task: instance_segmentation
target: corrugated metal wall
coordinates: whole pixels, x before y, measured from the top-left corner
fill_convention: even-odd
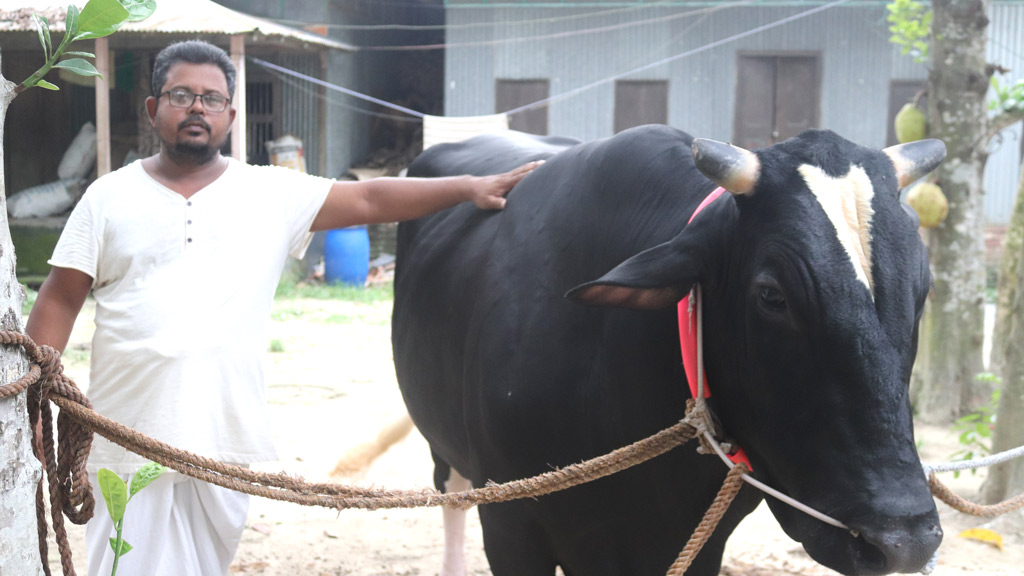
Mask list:
[[[985,216],[988,221],[995,224],[1007,224],[1011,213],[1018,186],[1022,156],[1022,123],[1016,125],[1004,131],[1001,138],[994,142],[986,167],[985,182],[986,195],[985,204]],[[988,60],[1011,70],[1010,74],[998,77],[1004,83],[1011,83],[1024,77],[1024,3],[993,5],[990,10]]]
[[[621,4],[616,7],[484,7],[478,2],[472,7],[448,0],[445,111],[450,117],[495,113],[495,79],[549,79],[553,97],[654,62],[701,47],[805,11],[811,6],[733,6],[709,12],[707,5],[633,7],[626,12]],[[699,136],[725,140],[733,138],[737,59],[742,53],[819,53],[822,65],[821,124],[864,146],[885,146],[890,81],[896,79],[924,79],[928,71],[889,43],[884,3],[861,4],[836,8],[626,77],[631,80],[654,79],[669,81],[669,124]],[[608,82],[550,105],[549,133],[590,140],[613,134],[614,82]],[[1018,171],[1007,151],[1020,143],[1008,137],[990,160],[987,216],[994,222],[1006,221],[1013,196],[1004,183],[1016,180]],[[1001,4],[993,9],[992,46],[1006,45],[1015,56],[1004,54],[994,60],[1017,70],[1024,70],[1024,62],[1019,62],[1024,36],[1024,4]],[[640,26],[622,27],[622,22],[652,20]],[[513,38],[528,38],[523,42],[494,42]],[[587,34],[573,33],[580,30],[597,30]],[[468,27],[487,22],[488,26]]]

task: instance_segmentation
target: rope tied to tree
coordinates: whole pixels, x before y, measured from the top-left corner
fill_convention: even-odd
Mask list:
[[[54,531],[65,576],[75,575],[63,516],[76,524],[85,524],[92,516],[95,504],[86,465],[94,433],[175,471],[222,487],[260,497],[339,510],[353,508],[369,510],[436,506],[465,509],[478,505],[542,496],[602,478],[642,463],[667,452],[695,438],[700,438],[699,452],[712,452],[714,447],[707,437],[721,432],[705,402],[688,401],[685,419],[651,436],[598,457],[531,477],[460,492],[442,493],[432,489],[400,490],[365,488],[334,483],[318,483],[281,473],[260,472],[200,456],[165,444],[96,413],[85,394],[64,374],[58,350],[36,344],[25,334],[0,330],[0,345],[23,347],[30,364],[29,371],[15,382],[0,386],[0,400],[27,391],[29,421],[34,431],[41,421],[42,435],[41,447],[33,441],[33,451],[43,462],[44,477],[37,488],[36,503],[40,555],[45,575],[51,576],[47,562],[48,529],[43,488],[44,479],[48,485]],[[682,576],[705,544],[741,488],[749,468],[741,463],[731,467],[716,497],[666,576]],[[964,513],[980,516],[998,516],[1024,507],[1024,494],[991,507],[974,504],[953,493],[931,473],[928,481],[935,496]],[[54,445],[50,401],[61,409],[57,422],[58,444]]]
[[[478,505],[540,496],[590,482],[637,465],[665,453],[702,434],[710,420],[704,404],[688,401],[686,418],[671,427],[608,454],[532,477],[460,492],[444,493],[429,489],[411,490],[370,489],[331,483],[314,483],[291,475],[260,472],[210,459],[167,445],[96,413],[82,391],[63,373],[59,352],[49,347],[38,347],[27,335],[0,330],[0,344],[23,347],[31,365],[27,375],[8,385],[0,386],[0,399],[28,390],[29,418],[33,430],[41,418],[43,425],[44,478],[48,481],[54,530],[65,576],[75,575],[63,520],[64,514],[75,524],[84,524],[92,515],[95,503],[85,467],[94,432],[116,444],[188,476],[243,493],[282,501],[339,509],[358,508],[367,510],[437,506],[465,509]],[[739,489],[745,468],[738,466],[729,472],[724,486],[674,565],[678,575],[683,573],[707,541]],[[36,501],[41,557],[45,573],[49,576],[46,541],[48,533],[41,479]],[[51,401],[60,408],[57,431],[59,440],[55,451],[52,429]]]
[[[0,331],[0,344],[7,346],[22,346],[29,361],[31,369],[15,382],[0,386],[0,398],[10,397],[27,390],[29,424],[34,431],[41,422],[42,432],[42,443],[32,442],[33,453],[43,464],[44,477],[40,479],[36,494],[36,506],[40,556],[44,573],[50,576],[47,545],[48,528],[42,482],[47,481],[55,536],[60,554],[63,573],[67,576],[75,576],[67,533],[64,523],[65,516],[73,523],[81,525],[93,516],[95,502],[86,470],[86,465],[93,438],[91,430],[81,426],[62,410],[57,419],[57,431],[60,442],[54,447],[53,422],[50,401],[59,399],[63,405],[92,410],[90,401],[63,372],[59,351],[47,346],[38,346],[26,335],[10,331]]]

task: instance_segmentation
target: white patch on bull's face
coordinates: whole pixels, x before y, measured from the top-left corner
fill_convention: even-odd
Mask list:
[[[871,204],[874,192],[870,179],[864,170],[858,166],[852,166],[846,175],[838,178],[830,177],[818,167],[810,165],[801,165],[798,170],[835,228],[839,241],[849,256],[857,277],[873,294],[873,281],[871,267],[871,221],[874,213]]]

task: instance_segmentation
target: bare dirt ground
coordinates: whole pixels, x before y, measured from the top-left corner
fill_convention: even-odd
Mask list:
[[[405,414],[395,380],[390,345],[390,302],[363,305],[341,300],[277,300],[270,336],[279,352],[267,354],[268,393],[280,461],[258,466],[266,471],[283,471],[314,480],[327,480],[338,460],[349,451],[376,438],[382,430]],[[437,574],[441,563],[442,544],[441,513],[436,509],[339,512],[253,498],[244,537],[231,569],[232,574],[287,576],[309,575],[410,576]],[[1024,574],[1024,517],[1019,513],[991,522],[966,517],[940,504],[945,537],[935,576]],[[813,562],[796,543],[785,536],[764,504],[741,524],[729,541],[722,573],[729,576],[836,575]],[[386,488],[421,488],[430,486],[432,468],[426,441],[414,430],[364,470],[343,481]],[[65,357],[66,372],[82,386],[87,386],[88,343],[91,336],[91,307],[81,315]],[[946,429],[917,427],[924,462],[945,462],[956,449],[955,436]],[[470,511],[467,550],[469,575],[489,575],[476,513]],[[960,530],[977,526],[990,527],[1004,536],[1005,548],[958,537]],[[964,496],[973,497],[984,472],[975,476],[943,474],[943,479]],[[85,573],[84,528],[70,527],[78,572]],[[51,568],[60,573],[55,550],[51,543]]]

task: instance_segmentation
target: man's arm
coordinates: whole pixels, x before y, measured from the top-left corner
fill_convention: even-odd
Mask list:
[[[62,352],[67,345],[76,318],[91,288],[93,280],[90,276],[78,270],[70,268],[53,267],[40,289],[26,326],[26,332],[37,344],[50,346]]]
[[[505,194],[541,162],[532,162],[506,173],[484,177],[462,176],[438,178],[379,178],[361,182],[339,181],[334,184],[310,229],[314,231],[357,225],[408,220],[425,216],[465,201],[473,201],[480,209],[502,209],[505,204]]]

